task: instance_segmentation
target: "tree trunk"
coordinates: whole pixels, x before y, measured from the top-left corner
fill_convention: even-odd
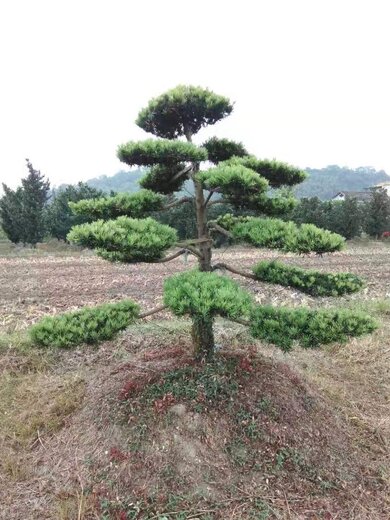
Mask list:
[[[197,361],[209,361],[213,358],[214,350],[213,318],[193,317],[192,320],[192,338],[194,346],[194,356]]]
[[[193,174],[192,178],[195,190],[195,199],[198,239],[207,239],[199,244],[199,249],[202,257],[198,259],[200,271],[207,272],[211,272],[211,264],[212,250],[211,246],[212,242],[206,240],[210,238],[207,223],[207,209],[202,186],[200,182],[196,179],[196,175],[199,170],[199,163],[193,163]],[[200,361],[209,360],[213,357],[214,349],[213,318],[193,317],[192,331],[192,335],[195,351],[195,358]],[[186,137],[189,142],[192,142],[191,136],[190,132],[186,132]]]

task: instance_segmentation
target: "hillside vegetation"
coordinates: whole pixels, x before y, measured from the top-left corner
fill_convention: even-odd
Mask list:
[[[321,169],[311,168],[306,168],[305,171],[309,174],[307,179],[303,182],[294,190],[297,197],[302,198],[317,197],[322,200],[329,200],[340,191],[362,191],[367,188],[378,183],[390,181],[390,176],[383,170],[376,170],[371,167],[360,167],[353,169],[336,165],[331,165]],[[133,192],[138,190],[139,186],[138,182],[145,172],[141,168],[128,171],[122,170],[111,176],[105,175],[93,178],[85,182],[92,187],[107,192]]]

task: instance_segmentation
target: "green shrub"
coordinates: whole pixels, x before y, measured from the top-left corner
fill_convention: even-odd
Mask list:
[[[76,244],[96,249],[99,256],[111,261],[120,261],[129,263],[142,261],[147,262],[152,262],[159,259],[165,251],[175,244],[177,240],[177,232],[168,226],[159,223],[151,218],[137,220],[126,217],[120,217],[115,220],[106,221],[100,220],[92,223],[75,226],[68,235],[68,240]]]
[[[274,283],[289,287],[293,287],[303,292],[316,296],[339,296],[359,291],[364,287],[364,283],[362,279],[355,275],[348,273],[339,273],[335,274],[318,272],[314,270],[307,270],[297,267],[290,266],[276,261],[262,261],[252,268],[257,280]]]
[[[139,311],[139,306],[129,299],[118,303],[106,304],[94,307],[86,307],[80,310],[51,317],[46,317],[30,328],[30,335],[33,343],[42,346],[67,348],[84,343],[92,344],[111,339],[116,333],[127,328],[137,318]]]
[[[374,319],[361,313],[344,310],[310,310],[306,308],[292,309],[283,307],[275,308],[271,306],[257,306],[252,310],[250,329],[252,335],[280,347],[286,351],[291,349],[294,341],[298,343],[305,348],[312,348],[335,342],[345,342],[348,338],[373,332],[378,327]]]
[[[142,218],[148,213],[162,209],[164,200],[163,196],[147,189],[143,189],[135,193],[123,193],[110,197],[106,197],[84,200],[77,202],[70,202],[69,205],[75,215],[85,215],[95,219],[113,219],[119,216],[126,216],[134,218]]]
[[[251,296],[247,292],[240,288],[238,284],[229,278],[210,272],[189,271],[185,273],[172,276],[165,281],[164,286],[164,303],[171,309],[174,314],[181,316],[186,314],[208,318],[218,315],[234,319],[249,314],[252,304]]]

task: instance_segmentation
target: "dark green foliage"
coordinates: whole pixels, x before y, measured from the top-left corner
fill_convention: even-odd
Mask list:
[[[364,220],[367,207],[367,203],[361,203],[355,198],[348,198],[344,201],[336,201],[328,203],[328,210],[327,221],[325,227],[343,236],[348,240],[361,235]]]
[[[140,180],[140,185],[144,188],[149,189],[162,194],[170,194],[180,190],[185,182],[188,178],[188,174],[178,175],[179,173],[184,171],[186,167],[184,163],[177,163],[179,164],[167,165],[154,165]],[[176,179],[173,178],[177,175]]]
[[[73,226],[88,222],[92,220],[92,216],[88,214],[84,215],[78,214],[74,214],[69,206],[69,202],[77,202],[82,200],[95,198],[103,196],[103,192],[89,186],[80,181],[77,185],[70,185],[62,188],[55,192],[53,198],[46,211],[47,217],[47,230],[50,235],[60,240],[65,240],[68,233]]]
[[[290,350],[295,341],[305,348],[313,348],[334,342],[344,342],[350,337],[359,336],[373,332],[377,327],[375,320],[368,316],[360,313],[344,310],[310,310],[306,308],[292,309],[280,307],[276,308],[269,306],[256,306],[252,312],[250,330],[253,337],[265,340],[285,350]]]
[[[291,214],[288,215],[288,219],[298,224],[309,223],[313,224],[320,228],[329,229],[327,226],[329,220],[328,217],[331,206],[331,202],[323,202],[317,197],[313,197],[311,198],[305,198],[301,199],[294,209]]]
[[[228,165],[224,163],[216,167],[200,173],[197,177],[205,188],[209,190],[215,190],[223,194],[227,202],[237,206],[247,206],[251,204],[252,200],[256,201],[262,193],[266,191],[268,187],[268,182],[253,171],[241,165]]]
[[[384,189],[378,189],[376,190],[372,190],[372,197],[367,209],[367,219],[365,229],[368,234],[377,238],[382,235],[383,232],[390,231],[390,198]]]
[[[262,261],[252,268],[253,272],[258,280],[295,288],[303,292],[316,296],[339,296],[359,291],[364,287],[364,283],[362,279],[355,275],[348,273],[338,273],[334,274],[328,273],[324,273],[313,270],[307,270],[297,267],[286,265],[280,262],[274,261]]]
[[[195,134],[204,126],[214,124],[228,115],[232,112],[233,106],[227,98],[222,96],[217,95],[207,89],[191,86],[179,85],[156,98],[152,99],[145,108],[141,110],[136,121],[137,125],[146,131],[160,137],[171,139],[190,134]]]
[[[338,251],[342,249],[344,242],[343,238],[329,231],[320,229],[313,225],[309,224],[305,224],[298,226],[292,222],[286,222],[282,220],[269,218],[267,219],[248,217],[236,218],[231,215],[226,215],[216,220],[220,225],[231,232],[234,238],[251,244],[257,247],[264,247],[302,254],[312,252],[322,253]]]
[[[202,147],[206,149],[208,153],[208,158],[212,163],[217,164],[220,162],[225,161],[233,157],[240,157],[247,156],[248,153],[242,143],[238,143],[227,139],[221,139],[216,137],[212,137],[203,143]]]
[[[69,204],[73,212],[77,215],[89,216],[94,219],[105,219],[103,220],[113,219],[119,216],[126,216],[134,218],[141,218],[150,213],[162,209],[164,201],[164,197],[150,190],[145,189],[131,194],[124,193],[116,195],[112,197],[105,197],[97,199],[81,200],[77,202]]]
[[[2,184],[4,193],[0,200],[0,223],[3,230],[9,240],[15,244],[23,241],[24,237],[23,212],[23,190],[19,187],[14,191],[4,184]]]
[[[281,195],[277,194],[277,195],[271,197],[263,195],[251,201],[246,207],[254,209],[258,213],[270,216],[282,216],[286,214],[291,212],[296,206],[298,204],[298,200],[294,198],[291,194],[285,194]]]
[[[49,195],[50,184],[39,171],[35,170],[30,161],[26,159],[29,172],[28,176],[22,180],[22,187],[17,188],[15,192],[3,184],[4,194],[0,201],[0,217],[2,222],[2,226],[9,239],[14,243],[21,242],[24,244],[30,244],[34,246],[43,239],[46,229],[45,208]]]
[[[348,198],[344,201],[321,201],[316,197],[308,199],[302,199],[292,212],[288,215],[288,219],[300,224],[305,223],[310,223],[320,227],[342,235],[345,239],[350,239],[360,235],[364,226],[366,216],[369,211],[367,202],[360,202],[355,198]]]
[[[44,179],[44,175],[39,171],[34,169],[30,161],[26,158],[29,175],[24,179],[22,179],[23,199],[23,242],[34,245],[41,241],[45,234],[45,215],[44,211],[46,203],[48,199],[48,194],[50,187],[49,181]]]
[[[161,258],[164,252],[177,242],[177,232],[168,226],[160,224],[151,218],[138,220],[127,217],[119,217],[115,220],[104,221],[100,220],[92,223],[75,226],[68,235],[68,240],[76,244],[91,248],[96,248],[99,255],[110,261],[120,261],[129,263],[138,262],[152,262]]]
[[[261,176],[268,180],[271,188],[278,188],[282,186],[292,186],[301,183],[306,178],[306,174],[301,170],[288,164],[274,160],[260,160],[253,156],[239,158],[235,157],[226,162],[229,164],[240,164],[255,171]]]
[[[188,142],[178,141],[171,141],[167,139],[150,139],[137,142],[132,141],[120,146],[117,153],[119,160],[131,166],[136,165],[151,166],[157,164],[172,165],[184,161],[203,161],[207,159],[207,151]]]
[[[125,329],[138,318],[139,306],[130,300],[125,300],[120,302],[111,304],[106,304],[94,307],[86,307],[80,310],[51,317],[47,316],[35,325],[30,328],[30,335],[34,343],[41,346],[52,347],[69,348],[84,343],[88,343],[92,344],[111,339],[120,331]]]
[[[185,273],[176,275],[168,278],[164,284],[164,303],[171,309],[173,313],[179,316],[187,314],[194,316],[200,316],[207,318],[218,315],[234,319],[248,314],[252,305],[252,300],[250,295],[245,291],[234,281],[226,277],[210,272],[189,271]]]
[[[195,202],[193,201],[187,203],[175,206],[165,211],[152,215],[157,221],[167,225],[177,230],[179,240],[192,239],[196,234],[197,230],[196,223]],[[230,211],[235,211],[230,205],[221,203],[211,206],[208,211],[208,216],[210,220],[214,220]],[[227,243],[225,236],[217,232],[213,237],[214,241],[214,247],[219,247],[222,245]]]
[[[315,196],[322,200],[328,200],[334,197],[338,192],[345,191],[364,191],[366,188],[382,182],[390,181],[390,178],[383,169],[378,171],[371,167],[359,167],[355,169],[351,169],[333,164],[321,169],[306,168],[307,179],[295,189],[296,196],[300,198],[310,198]]]

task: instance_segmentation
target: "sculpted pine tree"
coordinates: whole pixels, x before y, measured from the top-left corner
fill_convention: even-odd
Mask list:
[[[283,308],[255,305],[250,295],[233,280],[216,270],[223,270],[254,279],[289,286],[316,296],[341,295],[359,290],[364,284],[358,277],[348,274],[328,274],[296,268],[277,262],[261,262],[253,268],[253,272],[244,272],[232,266],[212,263],[213,235],[221,233],[238,242],[246,242],[255,247],[264,247],[302,254],[313,252],[321,254],[340,250],[344,242],[343,237],[308,224],[299,226],[274,217],[293,208],[295,201],[286,189],[301,182],[306,176],[300,169],[272,160],[258,159],[248,153],[242,144],[225,139],[212,138],[199,145],[193,141],[203,127],[214,124],[232,113],[233,105],[227,98],[198,87],[180,86],[152,100],[139,114],[136,124],[156,138],[119,145],[118,158],[126,164],[150,168],[141,182],[143,189],[136,193],[79,202],[71,205],[74,212],[98,219],[94,223],[75,226],[67,237],[72,242],[95,249],[98,255],[110,261],[133,262],[167,262],[185,253],[192,253],[198,259],[198,269],[170,277],[164,283],[164,306],[179,316],[188,315],[192,321],[192,334],[196,358],[211,360],[214,350],[213,323],[217,315],[248,325],[253,336],[266,340],[287,350],[296,342],[308,348],[372,331],[376,326],[371,318],[350,312]],[[196,208],[197,236],[185,242],[178,242],[175,230],[148,217],[149,213],[194,201]],[[212,204],[228,204],[237,210],[250,209],[256,212],[257,217],[237,217],[227,214],[214,221],[208,221],[208,210]],[[194,197],[179,197],[167,205],[173,194],[180,191],[185,181],[192,182]],[[51,321],[36,336],[48,338],[55,328]],[[132,319],[141,318],[161,309],[140,313],[132,306]],[[128,325],[124,319],[117,330]],[[166,254],[175,245],[176,251]],[[74,320],[82,320],[78,314]]]

